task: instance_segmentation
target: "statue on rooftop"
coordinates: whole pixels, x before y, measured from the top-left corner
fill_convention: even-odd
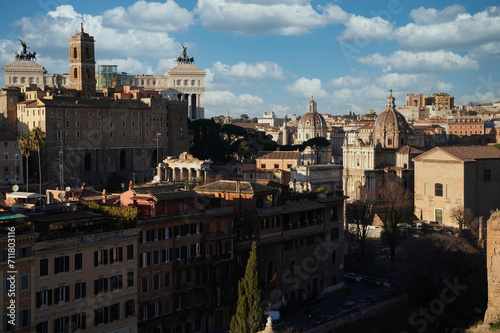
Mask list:
[[[189,58],[187,54],[187,49],[188,47],[181,44],[182,48],[183,46],[183,51],[182,56],[179,57],[175,59],[175,62],[182,64],[190,64],[194,63],[194,59],[193,57]]]
[[[15,53],[15,60],[28,60],[26,61],[36,60],[36,52],[30,53],[27,52],[28,47],[29,48],[26,41],[23,42],[21,39],[18,39],[20,42],[23,49],[22,53],[21,54]]]

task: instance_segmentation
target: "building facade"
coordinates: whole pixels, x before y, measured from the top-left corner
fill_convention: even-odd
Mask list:
[[[486,220],[490,215],[490,211],[500,208],[499,198],[500,194],[500,150],[490,146],[469,146],[467,147],[437,147],[413,159],[415,166],[415,187],[414,191],[415,213],[420,219],[444,225],[458,227],[457,221],[451,216],[454,209],[470,208],[475,217],[483,216]]]

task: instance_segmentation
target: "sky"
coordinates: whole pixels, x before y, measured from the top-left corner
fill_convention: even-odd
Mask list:
[[[174,59],[182,54],[182,44],[188,46],[187,55],[194,58],[196,65],[206,71],[205,118],[221,115],[261,117],[264,112],[274,112],[279,117],[305,114],[311,96],[317,103],[318,113],[340,115],[352,112],[366,114],[371,108],[380,114],[385,108],[386,98],[392,88],[397,107],[404,106],[406,93],[430,95],[442,90],[455,98],[455,105],[500,101],[500,8],[498,1],[353,0],[170,0],[157,2],[126,0],[117,1],[87,0],[18,0],[1,3],[0,8],[0,68],[13,62],[15,52],[22,50],[18,38],[28,42],[30,52],[37,52],[37,62],[50,73],[67,74],[69,53],[68,40],[79,28],[83,13],[84,28],[96,41],[96,64],[118,64],[118,71],[136,74],[162,75],[175,64]],[[0,87],[5,78],[0,72]]]

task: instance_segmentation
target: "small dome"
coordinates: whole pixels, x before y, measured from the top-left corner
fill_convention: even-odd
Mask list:
[[[408,125],[404,116],[396,110],[395,103],[394,104],[395,99],[392,95],[392,89],[387,100],[386,110],[377,117],[374,126],[374,133],[376,144],[380,144],[382,148],[398,148],[408,144],[407,139]]]
[[[323,116],[321,114],[317,113],[317,104],[311,97],[311,100],[308,105],[308,112],[302,116],[300,120],[299,121],[299,127],[305,127],[322,128],[326,128],[326,123]]]

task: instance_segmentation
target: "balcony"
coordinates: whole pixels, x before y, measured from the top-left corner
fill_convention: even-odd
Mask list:
[[[292,228],[284,229],[283,233],[283,237],[286,239],[293,238],[310,234],[321,233],[325,232],[325,226],[322,224],[317,224],[309,226],[305,227],[297,228]]]
[[[227,207],[224,207],[209,209],[206,210],[205,213],[207,217],[211,217],[221,215],[233,214],[233,207],[231,206]]]
[[[224,238],[231,238],[236,236],[236,235],[232,229],[228,229],[230,230],[217,231],[207,232],[205,234],[205,239],[208,240],[212,240]]]

